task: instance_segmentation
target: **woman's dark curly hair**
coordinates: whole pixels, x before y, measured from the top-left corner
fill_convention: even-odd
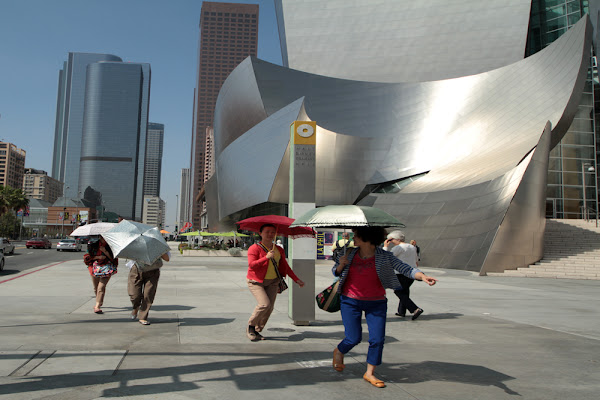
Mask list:
[[[382,227],[356,227],[352,229],[355,236],[359,237],[362,241],[371,243],[373,245],[378,246],[385,241],[386,235],[387,235],[386,230]]]

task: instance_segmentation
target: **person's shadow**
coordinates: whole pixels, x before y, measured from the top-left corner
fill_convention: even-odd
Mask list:
[[[521,395],[510,389],[504,382],[515,378],[480,365],[450,363],[434,361],[425,361],[420,363],[392,364],[388,364],[378,372],[386,375],[392,380],[399,383],[417,383],[429,381],[454,382],[474,385],[489,386],[494,386],[504,390],[505,393],[512,395]]]

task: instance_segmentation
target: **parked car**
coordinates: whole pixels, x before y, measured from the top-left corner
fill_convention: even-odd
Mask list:
[[[48,238],[42,237],[35,237],[33,238],[32,238],[26,242],[26,247],[29,248],[40,248],[49,249],[53,246],[52,245]]]
[[[56,246],[57,251],[63,251],[67,250],[72,251],[81,251],[82,249],[81,245],[77,240],[73,239],[63,239],[58,242],[57,247]]]
[[[0,238],[0,249],[4,254],[13,255],[15,249],[15,245],[10,242],[9,239],[5,238]]]
[[[88,243],[92,238],[89,236],[79,236],[81,237],[77,237],[75,240],[79,241],[77,242],[83,245]]]
[[[1,250],[0,253],[0,271],[2,271],[4,269],[5,261],[4,253]]]

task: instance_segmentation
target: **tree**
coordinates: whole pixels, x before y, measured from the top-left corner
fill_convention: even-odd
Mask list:
[[[0,237],[8,237],[10,238],[15,236],[14,231],[20,229],[20,222],[16,216],[11,213],[6,213],[0,217]]]
[[[9,186],[0,186],[0,216],[6,213],[10,210],[14,210],[15,214],[19,209],[23,209],[29,205],[29,200],[21,189],[16,189]]]

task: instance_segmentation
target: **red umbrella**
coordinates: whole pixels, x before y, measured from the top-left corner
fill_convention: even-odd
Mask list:
[[[238,222],[239,228],[247,231],[258,232],[261,227],[266,224],[274,225],[276,227],[277,235],[288,237],[294,239],[304,237],[315,238],[315,233],[313,229],[308,227],[296,227],[290,228],[290,224],[295,220],[286,216],[274,215],[262,215],[264,216],[251,217]]]

